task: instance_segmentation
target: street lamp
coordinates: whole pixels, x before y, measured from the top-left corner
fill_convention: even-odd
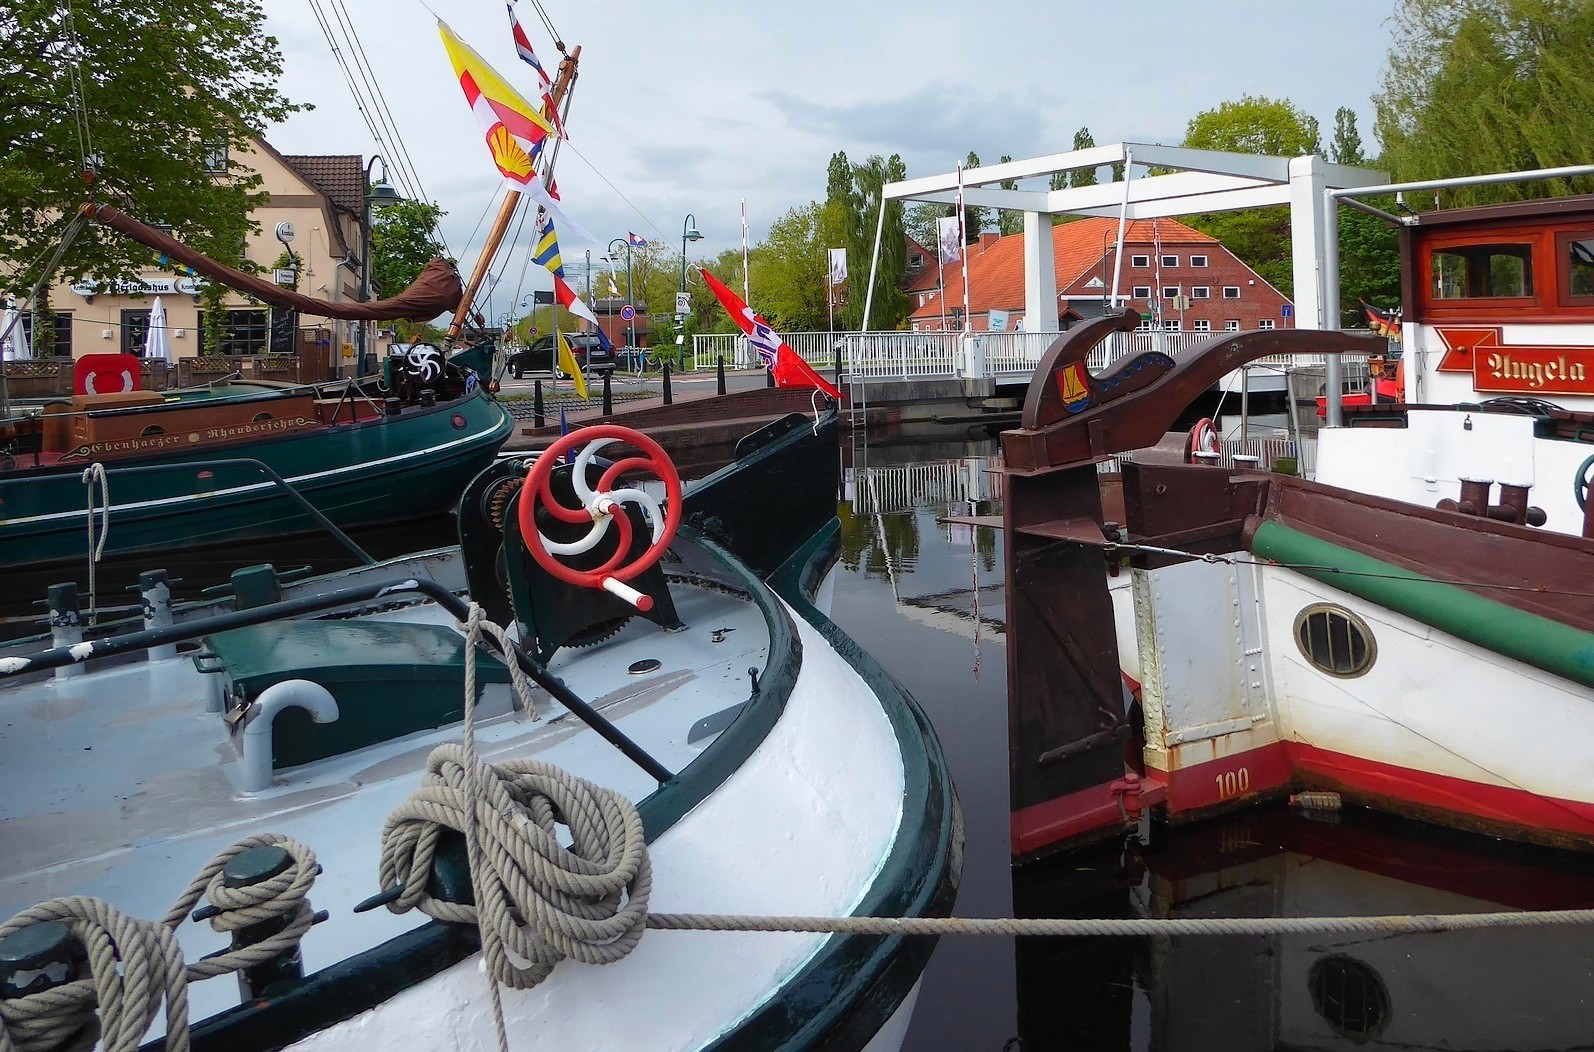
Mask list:
[[[362,302],[370,301],[371,285],[371,209],[402,202],[405,198],[386,182],[386,162],[378,155],[373,155],[367,165],[365,172],[365,191],[362,215],[362,258],[360,298]],[[365,369],[369,321],[363,320],[359,323],[358,336],[356,377],[365,376]],[[382,177],[374,185],[371,180],[372,169],[378,162],[382,162]]]
[[[681,285],[680,290],[683,294],[687,291],[686,280],[686,247],[688,241],[693,242],[701,240],[705,236],[695,227],[695,217],[688,212],[683,222],[681,269]]]
[[[623,246],[625,250],[626,268],[626,294],[627,304],[632,310],[632,318],[627,321],[627,352],[635,353],[634,318],[635,306],[633,298],[632,279],[632,267],[631,244],[629,238],[624,239],[616,238],[608,246],[609,258],[616,261],[618,257],[616,246]]]

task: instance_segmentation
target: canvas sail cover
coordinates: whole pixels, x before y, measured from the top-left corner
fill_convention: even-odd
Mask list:
[[[456,267],[440,257],[432,259],[409,286],[392,298],[365,302],[351,301],[334,302],[305,295],[218,262],[166,234],[131,217],[110,205],[89,203],[83,206],[84,215],[188,266],[201,275],[274,306],[296,309],[307,315],[346,320],[429,320],[458,307],[464,293]]]

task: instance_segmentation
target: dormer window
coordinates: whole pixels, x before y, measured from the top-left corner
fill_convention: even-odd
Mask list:
[[[228,146],[225,141],[208,141],[203,144],[203,163],[205,171],[214,174],[225,174],[229,169],[229,159]]]

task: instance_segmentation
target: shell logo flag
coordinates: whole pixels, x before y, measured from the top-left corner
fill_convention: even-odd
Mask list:
[[[444,46],[468,103],[482,127],[496,166],[512,189],[525,190],[534,179],[533,149],[555,129],[537,112],[537,108],[518,93],[444,23],[439,20],[438,25]]]

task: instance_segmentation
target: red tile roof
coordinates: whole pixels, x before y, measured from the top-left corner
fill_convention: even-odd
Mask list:
[[[283,159],[295,169],[313,187],[326,195],[335,207],[359,218],[363,211],[365,188],[364,160],[358,155],[283,155]]]
[[[963,266],[969,267],[970,311],[976,315],[991,310],[1024,310],[1024,238],[1021,233],[999,237],[986,235],[981,243],[968,246],[963,261],[942,265],[948,308],[962,305]],[[1104,254],[1112,249],[1117,236],[1117,218],[1089,217],[1052,227],[1057,290],[1061,291],[1101,265]],[[1217,240],[1173,219],[1129,221],[1124,234],[1125,250],[1175,245],[1217,245]],[[937,289],[936,266],[930,265],[907,287],[910,295]],[[939,318],[944,306],[934,297],[911,313],[911,318]]]

